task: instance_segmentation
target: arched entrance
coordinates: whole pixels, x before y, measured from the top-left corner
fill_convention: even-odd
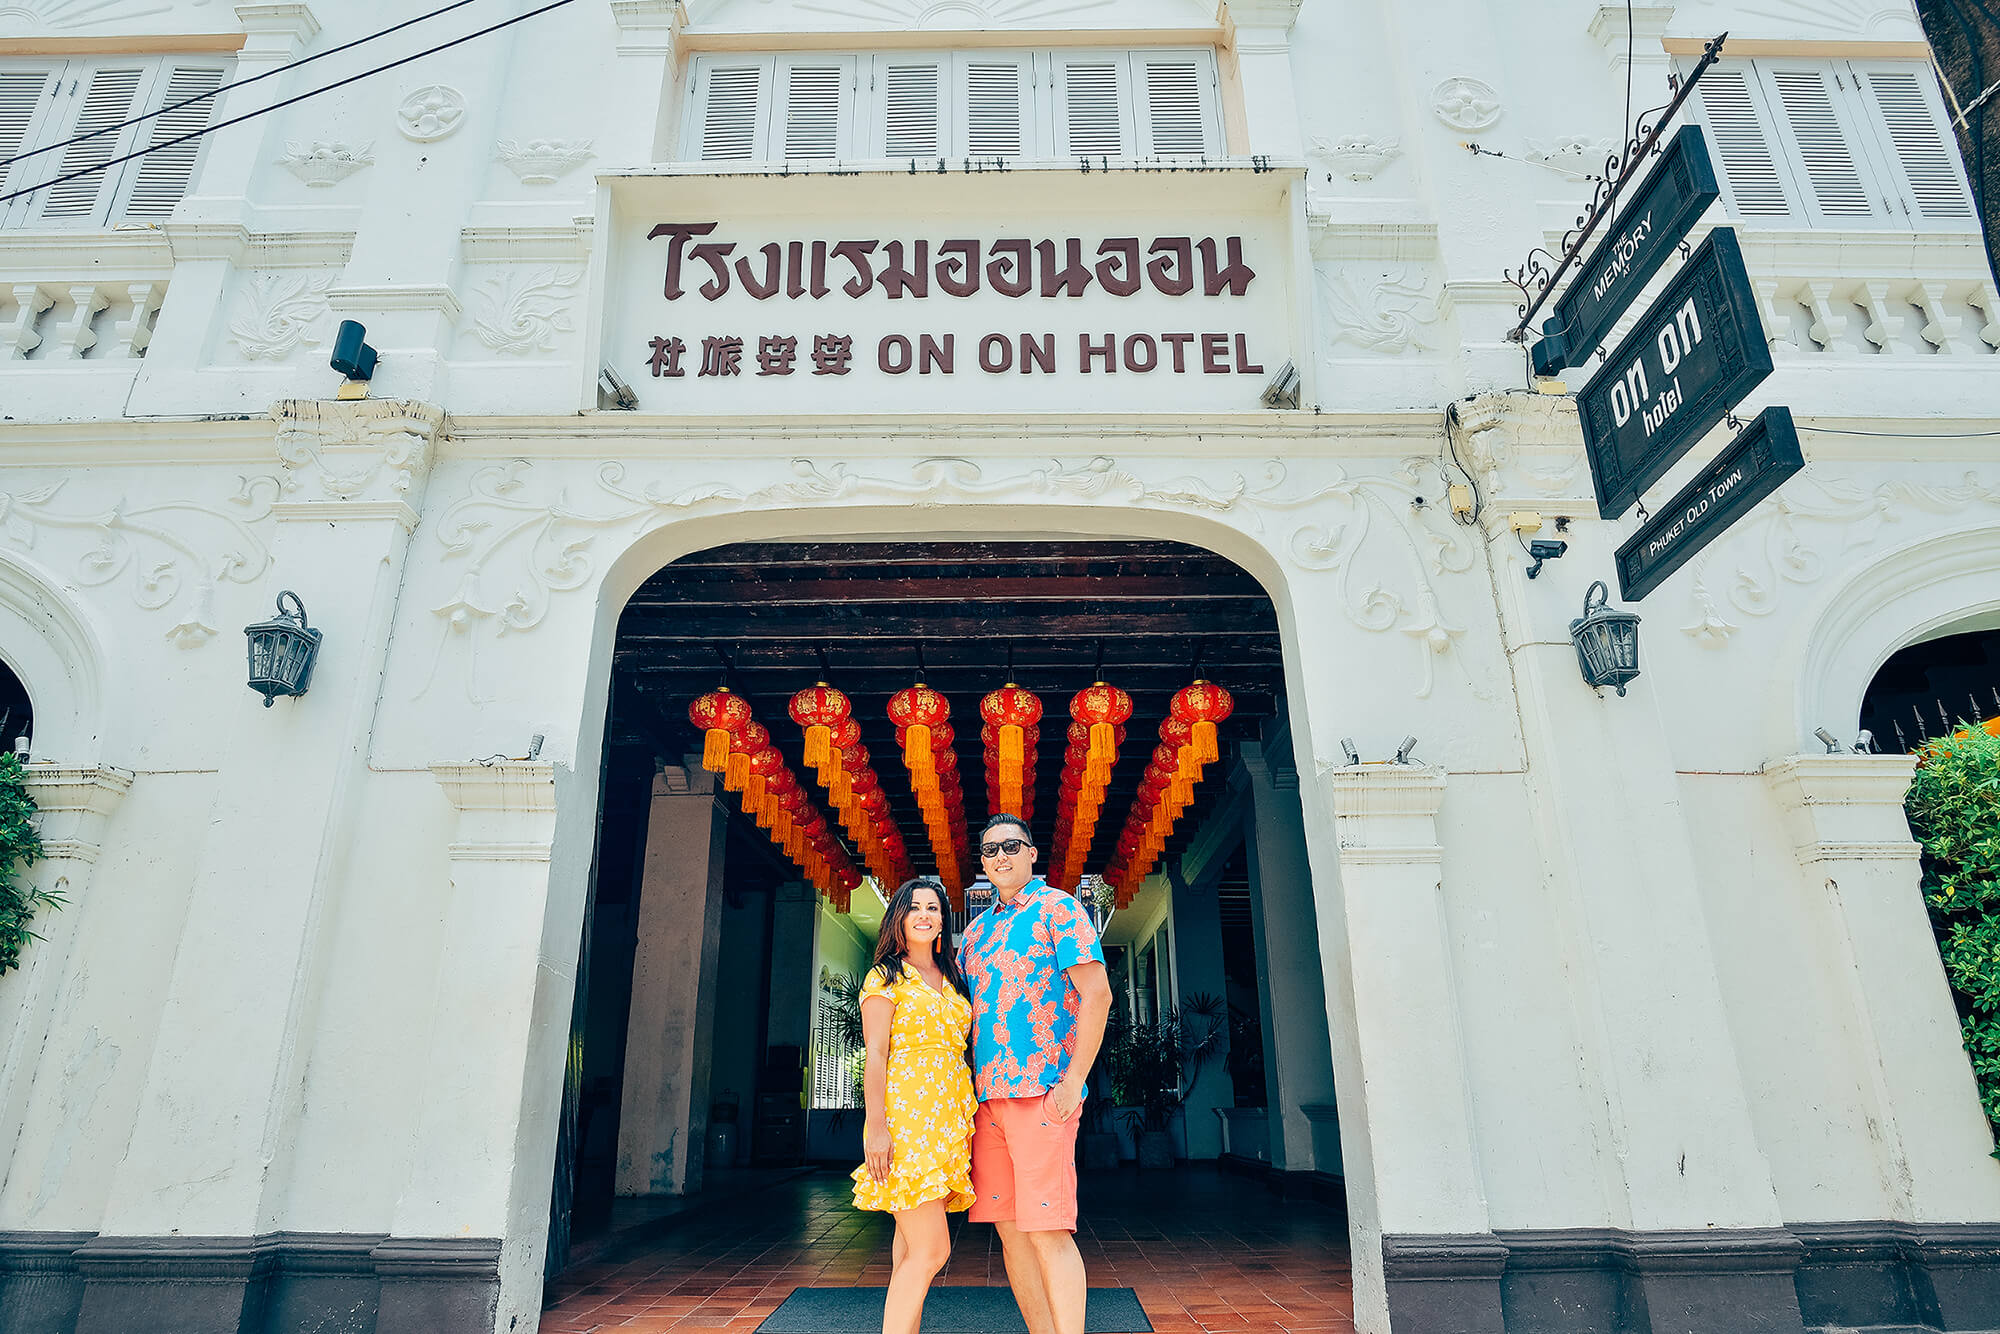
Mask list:
[[[843,897],[822,893],[701,762],[703,739],[686,718],[690,700],[722,684],[746,701],[830,825],[842,825],[806,760],[804,736],[785,711],[792,694],[822,680],[844,692],[911,870],[931,874],[953,854],[929,838],[885,709],[891,693],[922,679],[951,703],[965,819],[976,827],[990,805],[978,719],[980,698],[1011,681],[1036,694],[1045,710],[1027,801],[1040,848],[1055,848],[1069,699],[1099,678],[1129,692],[1134,709],[1083,870],[1109,861],[1175,690],[1205,676],[1233,693],[1217,756],[1152,869],[1104,907],[1105,935],[1124,1025],[1139,1029],[1179,1010],[1192,1033],[1217,1032],[1171,1125],[1177,1157],[1202,1164],[1185,1194],[1227,1169],[1338,1206],[1343,1186],[1326,998],[1294,762],[1280,617],[1261,584],[1237,565],[1202,549],[1160,541],[764,542],[715,548],[677,560],[643,582],[619,615],[607,708],[602,815],[576,1000],[551,1234],[550,1273],[595,1254],[622,1229],[650,1229],[818,1162],[844,1169],[857,1158],[859,1119],[838,1022],[843,985],[862,971],[882,906],[871,885]],[[1114,1168],[1099,1181],[1105,1209],[1116,1212],[1135,1188],[1172,1200],[1174,1191]],[[1100,1106],[1134,1096],[1117,1083],[1116,1034],[1097,1081]],[[870,869],[851,827],[841,846],[857,868]],[[1121,1117],[1105,1117],[1102,1128],[1115,1157]],[[1329,1272],[1345,1270],[1344,1247],[1324,1257]]]

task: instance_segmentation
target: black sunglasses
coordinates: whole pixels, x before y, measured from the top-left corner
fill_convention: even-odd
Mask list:
[[[1011,838],[998,842],[983,842],[978,849],[983,857],[993,857],[1004,853],[1009,856],[1017,855],[1025,849],[1034,846],[1024,839]]]

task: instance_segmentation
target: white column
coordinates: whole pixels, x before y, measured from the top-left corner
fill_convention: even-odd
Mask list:
[[[1217,1050],[1197,1077],[1183,1109],[1187,1154],[1192,1159],[1212,1159],[1223,1151],[1221,1123],[1215,1110],[1234,1106],[1233,1082],[1228,1071],[1229,1046],[1227,992],[1221,944],[1217,882],[1223,859],[1211,858],[1191,881],[1183,878],[1184,857],[1179,865],[1168,863],[1165,868],[1172,890],[1170,905],[1176,1002],[1184,1011],[1190,997],[1201,993],[1215,998],[1221,1010],[1215,1021],[1222,1024]],[[1319,1009],[1317,995],[1307,999],[1312,1008]]]
[[[71,957],[109,820],[134,781],[131,773],[108,767],[82,769],[33,764],[26,766],[26,785],[40,813],[36,822],[46,858],[22,876],[31,886],[62,896],[63,906],[39,913],[32,926],[42,938],[27,945],[17,970],[0,980],[0,1012],[9,1018],[0,1050],[0,1141],[8,1146],[0,1164],[0,1180],[6,1180],[62,987],[80,962]],[[49,1077],[59,1079],[62,1053]]]
[[[499,761],[489,764],[437,764],[431,768],[456,816],[449,846],[450,884],[433,890],[445,894],[443,949],[429,1026],[431,1037],[419,1090],[411,1173],[391,1221],[393,1238],[501,1238],[499,1331],[531,1328],[537,1313],[553,1165],[549,1158],[561,1076],[538,1068],[545,1052],[557,1061],[567,1036],[577,954],[573,914],[550,914],[551,856],[557,813],[557,770],[543,761]],[[385,1282],[383,1325],[405,1294]],[[408,1298],[421,1314],[422,1284],[411,1283]]]
[[[620,31],[616,58],[605,74],[611,85],[609,105],[626,109],[626,113],[610,119],[600,142],[600,156],[613,167],[641,166],[674,158],[665,139],[673,130],[674,110],[667,95],[671,89],[676,41],[687,16],[678,0],[612,0],[610,8]]]
[[[1287,765],[1271,763],[1261,744],[1246,741],[1239,751],[1251,798],[1245,831],[1260,982],[1268,992],[1266,1067],[1272,1081],[1268,1108],[1272,1164],[1285,1171],[1314,1171],[1313,1128],[1303,1106],[1333,1099],[1332,1058],[1322,968],[1316,933],[1312,875],[1307,856],[1296,771]]]
[[[1346,1120],[1364,1119],[1382,1234],[1467,1234],[1490,1230],[1476,1150],[1463,1036],[1444,913],[1443,858],[1436,821],[1447,788],[1444,771],[1420,766],[1369,764],[1336,769],[1324,774],[1334,810],[1354,988],[1355,1019],[1365,1078],[1360,1089],[1340,1088]]]
[[[1993,1147],[1920,888],[1920,847],[1911,838],[1903,804],[1914,767],[1912,756],[1800,755],[1773,762],[1763,770],[1808,882],[1823,888],[1823,928],[1816,943],[1836,995],[1845,996],[1848,1013],[1827,1020],[1850,1031],[1883,1162],[1882,1178],[1903,1208],[1898,1218],[1922,1222],[1991,1218],[1996,1207],[1985,1162]]]
[[[707,1125],[716,975],[719,953],[727,812],[715,794],[713,773],[671,765],[654,780],[643,860],[618,1144],[616,1190],[619,1195],[682,1194],[700,1190]]]
[[[1295,99],[1291,63],[1290,34],[1303,0],[1225,0],[1220,15],[1244,113],[1245,144],[1231,144],[1231,151],[1290,159],[1303,154],[1300,119]]]
[[[292,588],[325,636],[307,694],[268,707],[247,688],[213,724],[231,737],[208,820],[188,835],[200,842],[189,905],[174,961],[132,1137],[110,1190],[102,1231],[106,1237],[177,1234],[244,1237],[270,1230],[278,1220],[316,1015],[323,931],[333,909],[345,847],[364,835],[355,813],[409,540],[442,413],[422,404],[377,401],[348,404],[291,401],[276,408],[278,454],[286,469],[266,593]]]

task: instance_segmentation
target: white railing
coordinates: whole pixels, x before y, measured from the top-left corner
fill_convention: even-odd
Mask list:
[[[1776,356],[1982,357],[2000,352],[2000,293],[1987,278],[1930,278],[1832,277],[1801,273],[1752,273],[1767,336]]]
[[[124,280],[80,279],[26,280],[0,284],[0,362],[27,360],[57,362],[137,359],[144,354],[169,284],[164,276]]]

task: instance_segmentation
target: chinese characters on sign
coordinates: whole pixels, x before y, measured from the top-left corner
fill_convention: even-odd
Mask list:
[[[1091,249],[1084,239],[915,240],[772,241],[740,255],[738,242],[710,240],[717,222],[661,222],[646,235],[649,243],[665,242],[662,295],[675,311],[722,301],[734,291],[755,301],[929,301],[989,294],[1015,299],[1081,298],[1093,290],[1112,297],[1244,297],[1258,276],[1245,261],[1242,236],[1105,237]],[[988,375],[1056,374],[1059,368],[1085,374],[1264,375],[1247,333],[1236,330],[1105,330],[1059,334],[1042,327],[1000,329],[974,334],[933,329],[864,335],[824,325],[773,332],[691,327],[652,334],[644,354],[652,378],[664,380],[839,376],[870,367],[884,376],[950,376],[974,369]]]

